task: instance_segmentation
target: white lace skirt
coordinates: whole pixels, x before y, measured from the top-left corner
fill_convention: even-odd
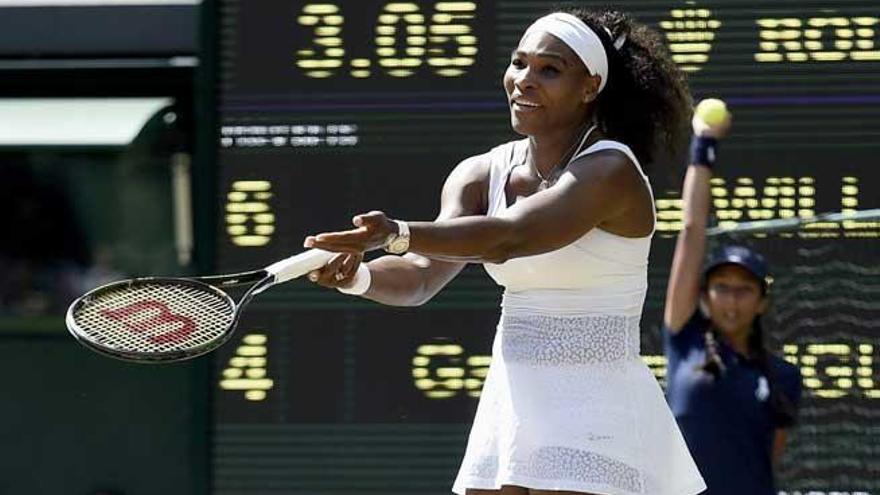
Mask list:
[[[617,495],[645,494],[658,495],[692,495],[706,489],[654,377],[639,356],[639,316],[597,315],[557,316],[503,312],[493,347],[493,358],[474,421],[464,459],[452,491],[463,495],[467,489],[498,489],[504,484],[538,489]]]

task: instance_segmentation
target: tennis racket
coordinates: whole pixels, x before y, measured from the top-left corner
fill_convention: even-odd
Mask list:
[[[191,278],[138,278],[116,282],[94,289],[73,302],[67,311],[66,325],[71,334],[81,343],[90,349],[108,356],[132,362],[169,362],[187,360],[212,351],[227,341],[232,335],[243,309],[253,297],[274,285],[294,279],[326,265],[336,254],[317,249],[312,249],[270,265],[260,270],[233,274]],[[222,289],[250,285],[237,303]]]

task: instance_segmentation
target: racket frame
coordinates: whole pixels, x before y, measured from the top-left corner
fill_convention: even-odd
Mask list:
[[[65,320],[69,332],[80,344],[100,354],[128,362],[143,363],[166,363],[184,361],[206,354],[225,344],[232,336],[240,318],[242,310],[255,295],[273,285],[274,276],[264,270],[253,271],[226,275],[185,278],[163,277],[143,277],[114,282],[93,289],[76,300],[69,306]],[[194,287],[214,294],[227,302],[233,310],[233,316],[229,325],[222,335],[199,346],[183,350],[150,353],[128,352],[110,348],[93,341],[90,337],[76,322],[74,314],[93,298],[105,292],[121,287],[151,283],[170,283]],[[237,287],[235,286],[252,285],[237,302],[227,293],[219,288]]]
[[[143,277],[114,282],[94,289],[77,299],[69,306],[65,320],[69,332],[85,347],[107,356],[130,362],[145,363],[163,363],[187,360],[210,352],[227,342],[233,334],[243,309],[253,297],[274,285],[295,279],[325,265],[338,254],[318,249],[311,249],[278,261],[260,270],[230,274],[196,277]],[[98,294],[117,287],[136,284],[145,284],[152,282],[166,282],[194,286],[215,294],[229,302],[233,309],[233,317],[227,329],[219,336],[201,345],[183,350],[160,352],[127,352],[109,348],[92,341],[88,334],[77,325],[74,316],[77,310]],[[237,302],[221,288],[251,285]]]

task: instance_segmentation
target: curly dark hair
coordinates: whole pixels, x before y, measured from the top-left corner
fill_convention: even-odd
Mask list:
[[[608,56],[609,68],[608,82],[596,101],[595,116],[603,132],[610,138],[628,144],[643,163],[651,162],[661,146],[674,153],[688,135],[693,106],[688,85],[684,75],[673,61],[660,35],[649,27],[636,21],[628,14],[613,10],[591,10],[580,8],[560,9],[579,18],[599,35]],[[618,51],[612,43],[624,35],[626,40]]]

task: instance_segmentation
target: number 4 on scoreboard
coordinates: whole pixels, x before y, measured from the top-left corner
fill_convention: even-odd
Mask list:
[[[233,391],[244,391],[244,397],[251,401],[260,401],[266,398],[268,390],[272,389],[274,384],[272,379],[267,378],[267,344],[268,338],[265,334],[257,333],[248,333],[242,339],[240,345],[236,348],[235,355],[230,358],[227,366],[222,373],[222,378],[219,384],[221,389]]]

